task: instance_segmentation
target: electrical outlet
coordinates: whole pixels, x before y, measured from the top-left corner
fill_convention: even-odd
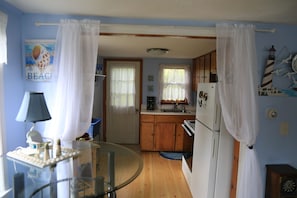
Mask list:
[[[288,135],[289,127],[288,122],[281,122],[280,125],[280,134],[283,135]]]

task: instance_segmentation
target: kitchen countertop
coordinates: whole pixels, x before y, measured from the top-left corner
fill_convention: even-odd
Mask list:
[[[141,112],[141,114],[154,115],[195,115],[196,112],[195,109],[191,110],[193,109],[189,110],[186,110],[186,112],[165,112],[160,109],[152,110],[142,109]]]

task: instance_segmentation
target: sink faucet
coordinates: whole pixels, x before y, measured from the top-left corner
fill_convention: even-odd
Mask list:
[[[178,105],[179,105],[177,101],[176,102],[174,105],[174,108],[175,110],[178,109]]]
[[[186,109],[184,104],[182,107],[182,112],[186,112]]]

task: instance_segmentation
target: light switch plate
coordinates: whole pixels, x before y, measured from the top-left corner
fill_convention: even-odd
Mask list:
[[[283,135],[288,135],[289,129],[289,127],[288,122],[281,122],[280,125],[280,134]]]

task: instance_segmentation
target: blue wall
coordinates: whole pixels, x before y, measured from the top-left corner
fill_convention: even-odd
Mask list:
[[[5,108],[7,139],[7,149],[10,150],[17,146],[26,144],[24,136],[28,127],[26,124],[16,122],[15,118],[25,90],[31,90],[44,91],[46,96],[50,99],[51,83],[36,83],[24,80],[22,50],[22,44],[25,39],[54,39],[58,28],[54,26],[49,26],[35,27],[34,21],[49,22],[58,22],[60,18],[74,18],[70,16],[37,15],[27,14],[23,14],[17,10],[0,1],[0,10],[9,15],[8,30],[8,64],[5,68]],[[297,159],[295,152],[297,149],[297,124],[296,120],[297,106],[297,97],[271,97],[259,96],[259,114],[260,132],[254,149],[257,149],[262,171],[263,183],[265,179],[265,164],[274,163],[289,163],[297,168]],[[290,52],[297,53],[297,25],[264,24],[256,24],[257,28],[276,28],[276,33],[256,33],[256,43],[258,58],[258,65],[259,83],[261,79],[269,49],[273,44],[277,50],[277,58],[282,49],[287,48]],[[158,95],[157,82],[158,65],[164,60],[152,59],[143,59],[143,104],[147,95]],[[214,26],[215,22],[183,21],[157,20],[142,20],[118,19],[107,17],[100,17],[101,23],[120,23],[143,24],[165,25]],[[291,82],[288,78],[274,76],[274,86],[281,88],[288,88]],[[273,120],[267,119],[266,114],[267,108],[275,108],[278,112],[278,117]],[[147,86],[152,84],[146,80],[148,75],[154,75],[154,90],[152,93],[147,91]],[[280,133],[280,127],[281,123],[288,123],[289,129],[287,136]],[[181,60],[171,60],[177,63]],[[189,60],[182,60],[186,62],[191,63]]]
[[[287,163],[297,168],[297,157],[295,153],[297,146],[296,142],[297,138],[297,124],[296,120],[297,104],[297,97],[265,96],[259,96],[259,121],[260,125],[259,134],[256,144],[255,149],[257,149],[259,160],[261,165],[263,181],[265,181],[265,164],[283,163]],[[281,25],[274,24],[272,25],[264,25],[264,24],[257,27],[267,27],[276,28],[276,33],[256,33],[256,42],[258,58],[259,74],[259,82],[260,82],[263,74],[269,48],[274,45],[276,49],[276,59],[277,59],[275,67],[280,68],[289,68],[289,65],[278,65],[280,59],[287,56],[286,49],[295,55],[297,51],[297,40],[294,38],[297,33],[297,26]],[[285,77],[274,75],[273,78],[273,85],[280,89],[287,89],[293,81]],[[278,116],[276,119],[272,119],[267,118],[267,110],[271,108],[277,109]],[[280,131],[280,127],[282,123],[288,123],[288,135],[282,135]]]

